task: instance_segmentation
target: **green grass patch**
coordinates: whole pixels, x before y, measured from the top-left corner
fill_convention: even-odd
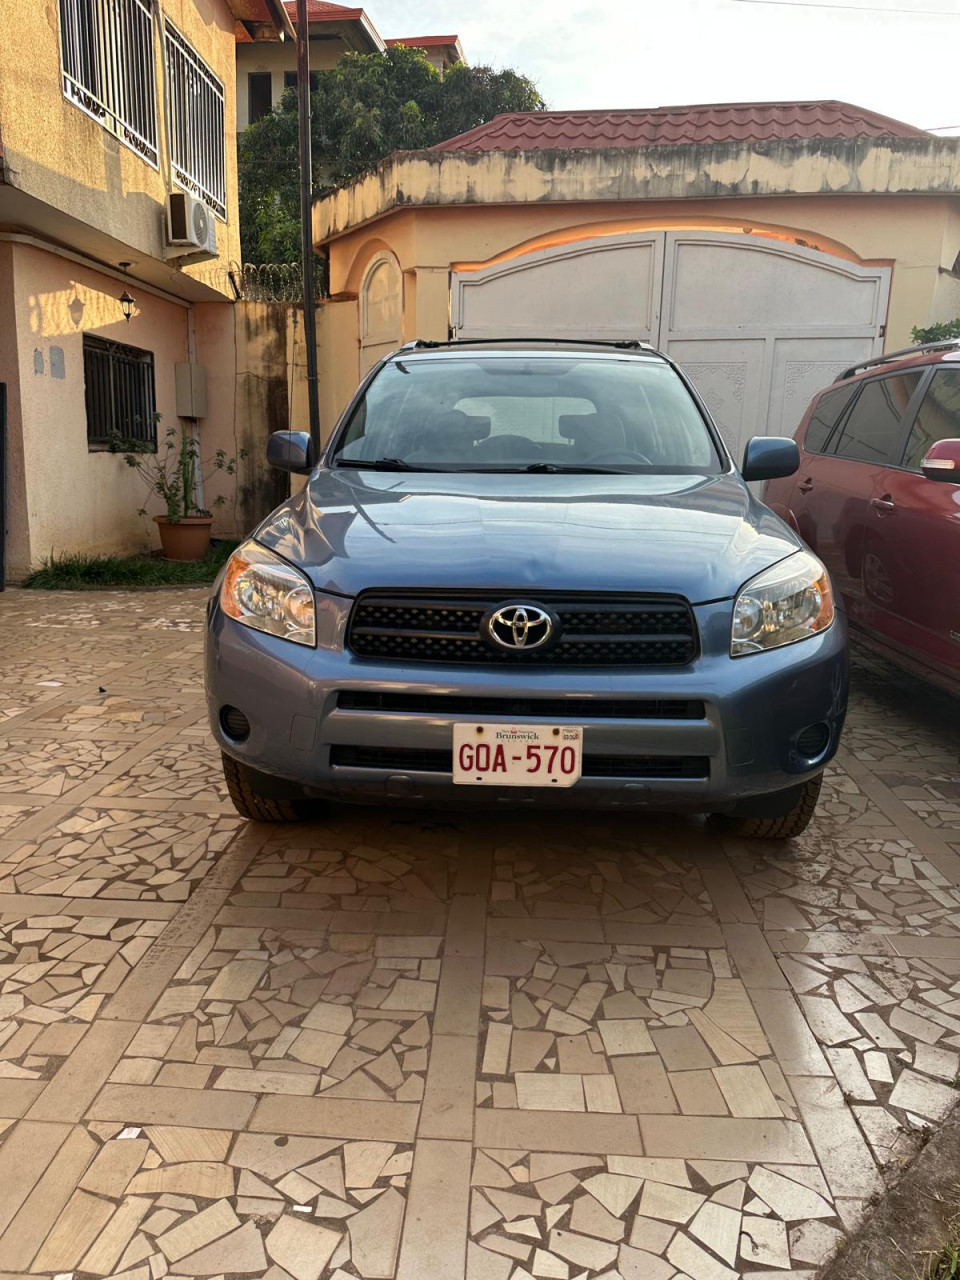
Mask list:
[[[933,1260],[927,1273],[929,1280],[953,1280],[960,1275],[960,1253],[956,1245],[948,1245],[942,1251],[940,1255]]]
[[[97,555],[70,555],[52,556],[45,559],[41,568],[33,572],[22,584],[26,588],[54,590],[91,590],[113,588],[143,588],[165,586],[210,584],[237,545],[234,541],[213,542],[203,560],[186,562],[165,560],[159,554],[128,557]]]

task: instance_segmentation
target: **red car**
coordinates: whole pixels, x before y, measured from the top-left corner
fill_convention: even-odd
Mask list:
[[[795,436],[801,455],[800,469],[791,477],[766,482],[762,500],[787,521],[826,564],[844,601],[854,633],[894,662],[955,693],[960,693],[960,340],[912,348],[854,366],[814,398]]]

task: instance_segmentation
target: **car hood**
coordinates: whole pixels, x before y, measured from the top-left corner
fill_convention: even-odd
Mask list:
[[[304,569],[317,589],[351,597],[368,588],[429,588],[586,591],[635,591],[680,594],[693,603],[730,597],[748,579],[802,546],[783,521],[755,500],[738,475],[700,476],[396,473],[320,469],[257,529],[255,539]]]

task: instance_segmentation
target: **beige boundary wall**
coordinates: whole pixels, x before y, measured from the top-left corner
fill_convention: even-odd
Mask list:
[[[884,342],[887,350],[910,345],[912,328],[960,315],[960,277],[954,268],[960,254],[960,139],[926,139],[790,140],[766,144],[729,143],[624,150],[463,153],[429,152],[400,153],[386,160],[375,172],[313,206],[314,239],[330,256],[331,311],[343,313],[332,325],[339,341],[321,344],[321,380],[330,404],[342,407],[390,329],[398,341],[449,336],[451,272],[481,268],[525,252],[605,235],[688,229],[774,237],[864,264],[890,266],[892,279]],[[371,312],[384,311],[384,298],[373,277],[386,259],[393,263],[395,297],[387,308],[396,319],[374,334]]]

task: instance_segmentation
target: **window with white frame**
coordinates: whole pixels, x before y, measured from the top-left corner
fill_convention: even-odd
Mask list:
[[[62,74],[64,95],[154,166],[158,166],[155,63],[154,58],[154,20],[150,0],[59,0]]]
[[[173,180],[182,188],[205,202],[221,219],[226,220],[224,86],[198,54],[169,21],[164,22],[164,39],[169,145]]]

